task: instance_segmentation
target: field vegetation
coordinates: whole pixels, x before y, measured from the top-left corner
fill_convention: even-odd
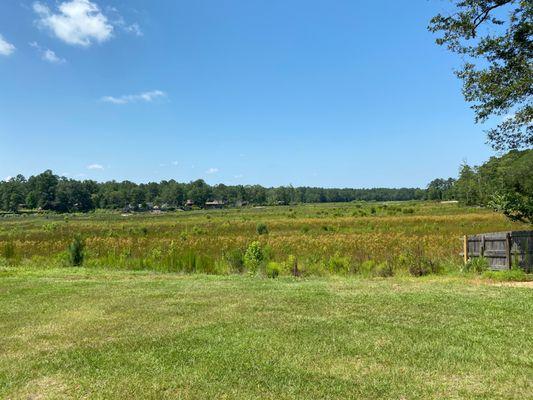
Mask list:
[[[219,274],[241,273],[308,276],[341,275],[385,276],[408,274],[418,276],[459,270],[461,265],[462,235],[493,231],[526,229],[528,225],[510,221],[500,214],[480,208],[430,202],[361,203],[357,202],[291,206],[253,207],[218,210],[178,211],[159,214],[146,213],[124,214],[103,211],[83,214],[60,215],[56,214],[5,216],[0,223],[0,255],[4,265],[24,265],[42,268],[75,265],[113,269]]]

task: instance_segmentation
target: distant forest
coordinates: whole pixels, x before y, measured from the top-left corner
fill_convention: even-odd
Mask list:
[[[174,180],[137,184],[129,181],[117,182],[113,181],[100,183],[92,180],[79,181],[58,176],[49,170],[26,179],[22,174],[0,183],[0,210],[16,212],[26,209],[39,209],[60,212],[85,212],[97,209],[107,209],[120,210],[126,208],[136,211],[143,211],[156,206],[169,209],[183,207],[187,204],[203,208],[207,202],[216,201],[232,206],[240,204],[263,205],[336,202],[367,201],[448,200],[458,200],[468,205],[488,206],[509,193],[521,195],[528,208],[533,200],[533,150],[512,151],[501,157],[494,157],[480,167],[462,166],[458,179],[436,179],[430,183],[426,189],[414,188],[400,188],[344,189],[284,186],[267,188],[259,185],[238,185],[230,186],[222,184],[211,186],[202,180],[185,183],[179,183]]]

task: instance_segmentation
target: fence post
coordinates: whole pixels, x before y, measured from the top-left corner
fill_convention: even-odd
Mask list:
[[[467,264],[468,260],[468,236],[466,235],[464,235],[464,241],[463,245],[464,249],[463,251],[464,259],[464,263]]]
[[[511,234],[509,233],[507,233],[505,243],[506,243],[505,248],[506,246],[506,256],[507,266],[510,270],[512,267],[512,245]]]
[[[484,257],[485,249],[485,235],[482,235],[481,239],[480,256],[480,257]]]

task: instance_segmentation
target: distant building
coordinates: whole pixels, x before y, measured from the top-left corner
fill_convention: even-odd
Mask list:
[[[185,204],[185,206],[190,207],[194,206],[194,204],[195,204],[193,200],[189,199],[188,199]]]
[[[205,208],[208,209],[216,209],[223,208],[225,204],[225,202],[221,200],[215,200],[211,201],[207,201],[205,204]]]

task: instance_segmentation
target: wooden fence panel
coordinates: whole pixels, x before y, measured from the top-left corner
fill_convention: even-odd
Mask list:
[[[485,257],[487,260],[491,269],[496,270],[501,270],[510,269],[512,265],[517,264],[522,268],[529,272],[533,272],[533,231],[512,231],[510,232],[499,232],[465,236],[464,243],[464,255],[465,263],[469,258]]]

